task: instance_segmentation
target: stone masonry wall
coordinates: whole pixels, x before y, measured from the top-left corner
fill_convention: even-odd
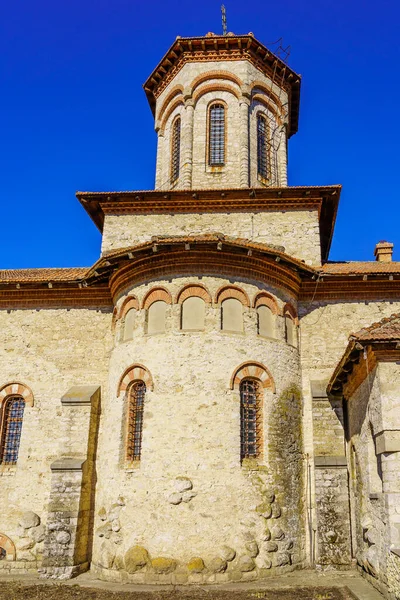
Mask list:
[[[105,390],[107,382],[109,349],[111,344],[111,313],[93,309],[48,309],[0,311],[0,326],[3,333],[3,342],[0,349],[0,385],[15,381],[24,383],[32,389],[34,397],[34,406],[25,408],[18,462],[16,466],[0,466],[0,533],[9,537],[16,546],[16,562],[0,561],[0,567],[26,570],[37,567],[42,561],[44,535],[41,528],[45,528],[47,517],[47,508],[51,486],[51,463],[58,457],[61,431],[61,397],[74,384],[88,384],[101,385]],[[27,521],[24,516],[28,510],[37,515]]]
[[[119,323],[116,329],[116,343],[110,363],[109,399],[103,410],[103,420],[99,443],[97,514],[93,563],[95,572],[105,579],[162,582],[211,582],[253,578],[287,570],[304,562],[304,527],[302,442],[300,381],[297,350],[285,342],[283,317],[277,316],[275,340],[257,336],[255,309],[244,308],[244,332],[235,334],[220,331],[220,307],[206,306],[205,331],[180,331],[180,305],[167,306],[166,333],[151,335],[144,334],[145,310],[137,313],[132,341],[120,342]],[[239,391],[230,389],[230,379],[235,370],[247,360],[264,363],[276,383],[276,394],[265,388],[262,420],[264,436],[263,455],[259,462],[250,460],[240,463],[240,428]],[[146,391],[141,464],[126,464],[124,460],[124,417],[127,405],[123,393],[117,396],[118,382],[127,367],[137,363],[150,370],[155,389]],[[224,284],[233,283],[223,279],[204,277],[200,279],[185,277],[138,286],[130,290],[141,300],[150,288],[162,284],[173,296],[186,284],[199,282],[206,285],[212,295]],[[249,282],[237,282],[252,298],[260,289]],[[289,299],[285,294],[271,289],[280,307]]]
[[[129,215],[119,216],[107,215],[105,218],[102,247],[102,253],[148,241],[154,236],[161,235],[199,235],[205,233],[219,232],[229,236],[243,238],[258,242],[283,246],[288,254],[304,260],[309,264],[319,265],[321,261],[320,250],[319,226],[317,211],[275,211],[252,213],[219,213],[160,215]]]

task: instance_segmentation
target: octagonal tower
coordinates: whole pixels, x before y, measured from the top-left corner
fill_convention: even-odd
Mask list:
[[[297,129],[299,104],[300,78],[281,60],[255,39],[252,34],[219,36],[209,32],[206,37],[178,38],[144,85],[155,119],[155,126],[158,136],[156,189],[208,189],[233,187],[242,188],[278,187],[287,185],[287,140]]]

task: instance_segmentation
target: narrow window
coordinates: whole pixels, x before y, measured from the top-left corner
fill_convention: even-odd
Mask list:
[[[211,106],[209,113],[209,166],[221,166],[225,164],[225,107],[221,104],[215,104]]]
[[[239,299],[232,298],[228,298],[222,302],[221,307],[221,329],[225,331],[238,332],[243,332],[243,306]]]
[[[259,335],[265,337],[275,337],[274,316],[271,310],[268,306],[264,305],[260,305],[257,309],[257,326]]]
[[[297,347],[297,327],[294,321],[291,316],[287,315],[286,314],[285,319],[286,339],[287,343],[293,346]]]
[[[268,179],[269,175],[268,168],[268,131],[267,122],[265,116],[259,113],[258,112],[257,119],[257,161],[258,175],[263,179]]]
[[[18,457],[23,418],[25,403],[23,399],[17,395],[8,399],[5,404],[3,411],[2,436],[0,447],[0,464],[16,464]]]
[[[181,326],[182,330],[200,330],[204,329],[205,315],[205,303],[202,298],[193,296],[186,299],[182,304],[181,322]]]
[[[241,460],[248,458],[257,458],[260,456],[261,444],[261,429],[260,425],[261,419],[261,407],[259,385],[255,380],[246,380],[241,381],[240,388],[240,412],[241,434]]]
[[[180,165],[180,145],[181,123],[181,118],[179,117],[175,119],[173,124],[172,133],[171,159],[171,184],[175,183],[179,179]]]
[[[129,393],[128,418],[127,447],[127,461],[139,461],[141,456],[143,417],[144,404],[146,389],[144,382],[138,381],[131,386]]]

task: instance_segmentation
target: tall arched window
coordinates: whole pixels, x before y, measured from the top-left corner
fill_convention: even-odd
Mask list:
[[[165,332],[166,316],[166,311],[167,305],[165,301],[161,300],[156,300],[158,301],[153,302],[148,309],[147,316],[147,334],[163,333]]]
[[[139,461],[141,457],[142,436],[144,403],[146,390],[146,384],[142,381],[135,381],[130,388],[128,396],[128,419],[127,434],[126,457],[128,461]]]
[[[268,127],[266,117],[262,114],[258,112],[257,119],[257,171],[259,176],[263,179],[269,179],[268,141]]]
[[[225,108],[223,104],[218,103],[211,105],[209,111],[209,166],[221,166],[225,164]]]
[[[262,412],[261,393],[259,383],[253,379],[244,379],[240,384],[240,415],[241,435],[240,444],[241,460],[248,458],[259,458],[261,454],[262,440]]]
[[[23,398],[19,396],[12,396],[6,400],[3,407],[1,427],[0,458],[0,464],[16,464],[18,457],[19,448],[21,435],[25,402]]]
[[[177,181],[179,177],[180,167],[180,146],[181,124],[181,118],[177,117],[173,123],[172,132],[171,155],[171,184]]]
[[[133,339],[133,333],[135,321],[136,313],[136,309],[130,308],[127,312],[124,317],[123,324],[122,338],[124,342],[125,341]]]
[[[291,315],[285,313],[285,327],[286,339],[287,343],[295,347],[298,347],[297,327],[295,322]]]

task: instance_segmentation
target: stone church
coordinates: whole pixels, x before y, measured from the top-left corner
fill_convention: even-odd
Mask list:
[[[287,180],[287,140],[297,132],[301,78],[251,34],[218,36],[210,33],[203,37],[177,38],[143,86],[155,119],[158,142],[155,191],[77,192],[77,198],[102,234],[101,256],[92,267],[0,270],[0,319],[2,332],[0,381],[0,572],[38,572],[44,577],[69,578],[89,569],[100,579],[144,583],[205,583],[255,580],[307,567],[358,569],[390,598],[400,597],[400,264],[392,261],[393,243],[378,242],[369,262],[333,262],[328,260],[341,189],[340,185],[289,187]]]

